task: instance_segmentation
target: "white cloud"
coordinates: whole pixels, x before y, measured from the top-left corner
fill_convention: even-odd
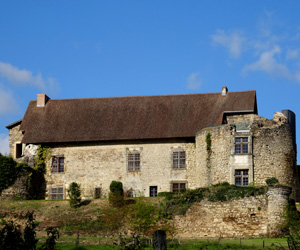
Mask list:
[[[57,81],[53,78],[50,77],[46,79],[43,79],[42,75],[43,74],[39,73],[36,75],[32,75],[34,74],[30,71],[25,69],[20,69],[8,63],[0,62],[0,76],[4,77],[5,78],[10,82],[17,85],[30,86],[32,86],[42,90],[52,90],[53,83],[55,82],[55,85],[59,85]]]
[[[19,109],[16,101],[13,96],[11,92],[4,90],[0,88],[0,115],[6,114],[10,114],[15,112]]]
[[[217,30],[217,32],[216,33],[212,35],[212,41],[216,44],[222,45],[228,49],[230,54],[233,58],[239,58],[242,52],[242,48],[243,44],[246,40],[240,33],[241,32],[232,32],[227,34],[222,30]]]
[[[202,84],[202,79],[199,78],[199,73],[197,72],[195,73],[191,73],[193,74],[189,75],[187,82],[187,88],[190,89],[194,90],[199,89],[199,88]]]
[[[243,68],[242,72],[245,76],[248,72],[253,71],[261,71],[267,73],[271,75],[280,76],[286,78],[290,80],[293,78],[289,70],[286,65],[281,64],[277,62],[275,58],[274,58],[276,54],[280,54],[282,49],[278,46],[273,46],[275,47],[271,50],[261,53],[260,58],[256,62],[247,65]]]
[[[299,49],[288,49],[286,55],[286,60],[297,59],[299,56]]]
[[[9,153],[9,138],[8,134],[6,134],[2,133],[1,135],[0,133],[0,153],[3,155],[8,155]]]

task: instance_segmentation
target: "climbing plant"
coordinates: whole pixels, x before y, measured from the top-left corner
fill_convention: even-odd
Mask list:
[[[51,148],[39,145],[36,158],[35,159],[35,163],[34,167],[30,169],[28,175],[27,188],[29,199],[37,199],[35,200],[43,199],[45,198],[46,188],[45,171],[46,173],[46,165],[49,160],[51,156]]]
[[[211,135],[209,132],[206,136],[206,146],[207,152],[210,152],[211,150]]]

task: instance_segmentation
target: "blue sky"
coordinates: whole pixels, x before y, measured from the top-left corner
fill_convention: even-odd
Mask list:
[[[5,126],[22,118],[26,110],[29,101],[36,99],[36,93],[45,93],[53,99],[96,97],[174,94],[220,92],[223,85],[227,86],[230,91],[257,90],[258,114],[271,119],[275,111],[290,109],[296,113],[298,131],[300,131],[300,108],[299,104],[300,88],[300,1],[259,0],[195,1],[159,0],[129,1],[60,1],[1,1],[0,8],[0,152],[8,153],[8,131]]]

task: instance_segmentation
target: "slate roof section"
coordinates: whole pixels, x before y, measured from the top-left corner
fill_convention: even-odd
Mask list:
[[[125,97],[99,98],[73,99],[50,99],[44,107],[37,107],[36,101],[30,101],[21,125],[20,130],[25,130],[22,143],[47,143],[105,141],[146,139],[183,138],[194,137],[197,131],[208,126],[217,126],[222,124],[223,114],[224,111],[249,111],[252,113],[257,113],[256,102],[256,91],[241,91],[239,92],[228,92],[226,96],[222,96],[221,93],[196,94],[176,95],[147,96]]]
[[[22,123],[22,119],[19,120],[10,124],[5,127],[8,129],[10,129],[21,124]]]

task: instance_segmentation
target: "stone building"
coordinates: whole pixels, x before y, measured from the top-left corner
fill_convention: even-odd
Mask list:
[[[37,145],[41,145],[51,147],[51,158],[47,164],[47,195],[48,199],[65,198],[69,184],[74,181],[80,184],[84,198],[106,196],[112,180],[121,181],[127,194],[131,196],[156,196],[158,192],[198,188],[227,181],[231,184],[246,186],[252,183],[264,186],[266,178],[276,177],[280,183],[293,187],[293,197],[298,197],[299,180],[296,162],[295,125],[295,114],[287,109],[280,113],[275,113],[272,121],[257,115],[256,91],[229,92],[224,86],[221,93],[152,96],[73,99],[55,100],[44,94],[38,94],[37,99],[30,102],[23,119],[7,126],[10,134],[10,154],[18,160],[28,159],[28,155],[33,155]]]

